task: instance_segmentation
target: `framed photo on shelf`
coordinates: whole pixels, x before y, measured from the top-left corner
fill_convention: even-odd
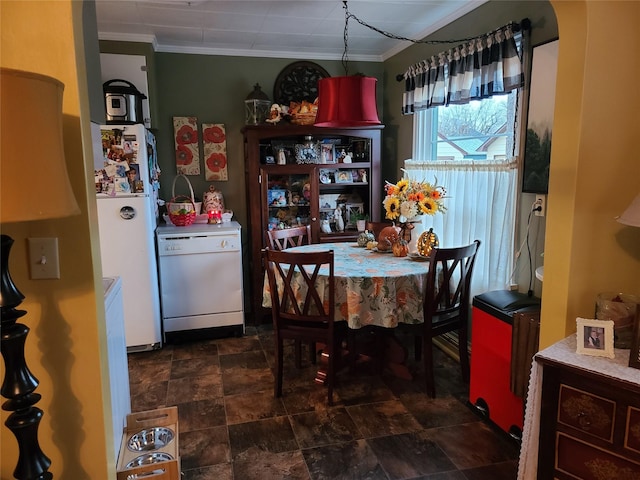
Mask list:
[[[587,355],[611,358],[614,358],[614,322],[610,320],[604,320],[586,319],[578,317],[576,320],[577,328],[577,353]]]
[[[269,206],[288,206],[288,192],[285,190],[271,189],[267,192],[269,197],[267,198]]]
[[[336,163],[335,154],[335,148],[333,143],[320,143],[320,163],[326,163],[331,164]]]
[[[351,147],[350,149],[353,154],[353,158],[352,158],[354,162],[369,162],[368,141],[369,140],[363,139],[361,140],[355,140],[351,142]]]
[[[295,153],[296,163],[301,164],[311,164],[320,163],[320,151],[319,144],[295,144]]]
[[[352,174],[350,170],[341,170],[337,172],[336,179],[336,183],[349,183],[353,182],[353,179]]]

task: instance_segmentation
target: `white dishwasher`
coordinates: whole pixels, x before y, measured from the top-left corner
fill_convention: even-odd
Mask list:
[[[241,246],[241,226],[236,221],[220,224],[194,224],[187,226],[161,225],[156,230],[159,261],[159,274],[164,340],[169,343],[196,338],[225,336],[230,334],[241,336],[244,331],[242,251]]]

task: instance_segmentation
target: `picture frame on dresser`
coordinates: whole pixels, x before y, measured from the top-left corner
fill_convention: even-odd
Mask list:
[[[632,339],[630,349],[629,363],[628,366],[636,369],[640,369],[640,320],[637,315],[634,325]]]
[[[601,357],[614,358],[614,322],[610,320],[605,320],[587,319],[578,317],[576,320],[577,330],[577,348],[576,353],[586,355]]]

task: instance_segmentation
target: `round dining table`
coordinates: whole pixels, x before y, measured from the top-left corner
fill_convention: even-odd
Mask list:
[[[388,328],[394,328],[400,323],[423,323],[423,297],[429,263],[427,258],[414,255],[403,257],[395,257],[391,251],[381,252],[360,247],[355,243],[342,243],[314,244],[290,248],[286,251],[311,252],[334,250],[335,298],[335,321],[347,321],[350,328],[357,329],[371,325]],[[268,281],[264,281],[263,306],[270,307],[271,301]],[[328,269],[323,273],[321,268],[319,282],[328,275]]]

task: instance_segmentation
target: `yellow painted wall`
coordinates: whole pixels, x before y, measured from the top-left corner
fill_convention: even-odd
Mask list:
[[[1,226],[2,233],[10,235],[15,241],[10,260],[10,270],[14,281],[26,298],[21,307],[29,312],[20,321],[31,328],[25,347],[27,364],[40,383],[36,392],[43,396],[37,406],[45,412],[39,430],[39,439],[42,450],[53,461],[50,470],[57,479],[98,480],[115,478],[115,456],[111,440],[113,433],[110,426],[111,407],[108,395],[108,378],[105,362],[105,321],[102,295],[100,264],[94,265],[97,249],[95,198],[88,173],[92,173],[91,144],[81,141],[89,133],[88,100],[80,13],[83,2],[68,0],[46,1],[0,1],[0,64],[5,67],[36,72],[57,78],[65,84],[63,105],[65,154],[74,192],[82,213],[66,219],[34,222]],[[61,280],[29,280],[27,259],[27,237],[58,237]],[[4,425],[0,428],[1,452],[0,478],[12,478],[18,455],[16,441],[12,433]],[[18,158],[25,165],[25,176],[36,165],[34,158]],[[41,197],[43,202],[52,201],[47,192],[23,192]],[[2,424],[9,415],[2,411]],[[20,208],[20,198],[15,198],[16,208]],[[0,373],[4,376],[4,362]]]
[[[32,328],[26,344],[27,363],[40,382],[37,392],[44,396],[37,406],[45,410],[39,437],[42,449],[52,460],[51,471],[57,479],[114,479],[110,424],[104,420],[110,415],[104,357],[104,311],[95,306],[101,304],[100,267],[95,262],[97,247],[95,204],[90,175],[92,168],[90,145],[81,143],[83,134],[88,139],[88,120],[83,53],[78,39],[78,1],[0,1],[0,65],[39,72],[59,79],[66,85],[64,99],[64,128],[66,156],[73,188],[83,214],[66,219],[2,226],[2,231],[16,239],[10,266],[14,281],[27,298],[21,306],[29,312],[22,321]],[[595,294],[608,289],[640,294],[640,229],[624,227],[613,220],[640,191],[640,162],[637,158],[637,114],[640,104],[633,79],[638,77],[640,34],[636,29],[640,15],[640,2],[553,1],[561,37],[545,250],[541,344],[543,348],[575,330],[575,316],[592,316]],[[30,281],[27,274],[26,237],[58,236],[62,279]],[[2,425],[0,478],[11,478],[17,455],[14,436]],[[47,202],[47,192],[24,192],[41,196]],[[30,159],[21,159],[28,170]],[[2,411],[2,423],[8,414]]]
[[[635,83],[640,74],[640,32],[637,28],[640,17],[640,2],[610,1],[552,1],[559,27],[559,52],[545,245],[545,272],[542,297],[541,349],[575,331],[575,317],[593,318],[595,297],[601,291],[613,291],[640,294],[640,229],[621,225],[614,220],[640,192],[640,162],[638,158],[638,115],[640,99]]]

